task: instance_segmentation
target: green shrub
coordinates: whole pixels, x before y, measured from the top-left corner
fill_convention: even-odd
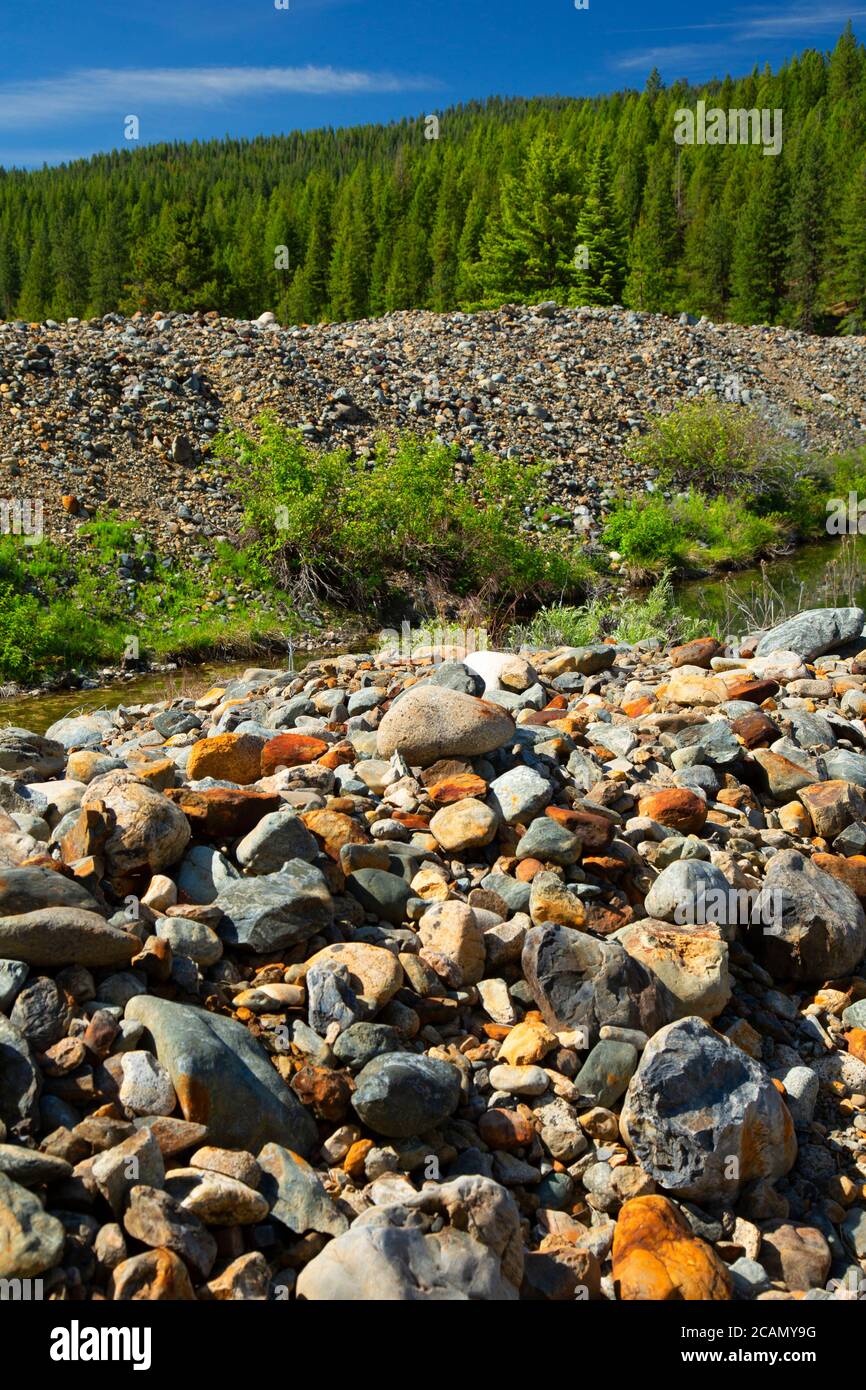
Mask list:
[[[547,648],[559,646],[583,646],[607,637],[630,644],[654,638],[664,642],[684,641],[707,632],[700,620],[686,616],[676,604],[670,573],[666,571],[646,595],[622,593],[599,596],[579,607],[556,605],[541,609],[527,625],[513,628],[508,639],[516,646]]]
[[[635,443],[630,452],[635,463],[656,470],[661,486],[687,488],[698,486],[704,493],[748,496],[753,511],[777,511],[783,506],[798,478],[812,466],[798,445],[750,409],[709,398],[680,403],[669,413],[654,420],[648,432]]]
[[[620,554],[627,570],[633,573],[658,572],[668,568],[683,571],[745,566],[783,544],[792,527],[781,516],[754,514],[741,498],[710,497],[696,490],[691,490],[668,501],[657,493],[635,500],[618,502],[607,518],[602,534],[603,544]]]
[[[401,591],[423,604],[426,592],[458,598],[481,592],[492,602],[512,602],[579,591],[589,567],[574,545],[534,539],[523,528],[526,517],[542,504],[544,468],[479,453],[474,458],[469,482],[456,478],[457,448],[406,434],[395,441],[379,440],[372,459],[353,458],[348,450],[312,450],[299,435],[266,416],[259,422],[257,439],[237,430],[217,438],[212,448],[237,462],[236,484],[252,539],[251,550],[280,585],[351,603],[381,605]]]

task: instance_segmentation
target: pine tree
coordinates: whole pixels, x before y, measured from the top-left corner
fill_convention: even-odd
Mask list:
[[[852,178],[843,209],[841,236],[843,257],[841,286],[845,304],[844,333],[866,334],[866,156],[863,157]]]
[[[203,230],[200,217],[189,204],[176,207],[168,207],[153,230],[140,245],[133,259],[133,279],[127,287],[128,303],[131,308],[151,310],[171,308],[189,312],[215,307],[218,297],[218,287],[215,273],[213,246]]]
[[[507,178],[502,190],[499,215],[482,243],[479,279],[491,298],[529,300],[548,296],[564,302],[575,284],[574,247],[579,198],[574,157],[553,134],[544,132],[531,142],[520,176]]]
[[[575,227],[575,285],[570,296],[570,302],[577,305],[608,305],[620,301],[625,279],[624,240],[618,212],[611,197],[609,164],[605,153],[601,150],[594,161],[587,190]]]
[[[824,142],[819,126],[810,120],[799,143],[794,171],[791,216],[791,241],[787,272],[791,322],[804,332],[814,332],[820,313],[820,289],[825,241],[825,193],[826,163]]]
[[[737,225],[732,258],[730,315],[734,320],[744,323],[770,323],[775,321],[784,293],[784,272],[787,216],[784,169],[775,158],[763,160],[759,176],[755,180]]]
[[[625,303],[633,308],[655,312],[673,312],[677,307],[675,291],[679,236],[672,183],[673,155],[659,150],[651,159],[643,209],[632,244],[629,273],[625,289]]]

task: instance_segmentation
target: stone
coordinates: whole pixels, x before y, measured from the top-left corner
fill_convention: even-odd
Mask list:
[[[803,1291],[813,1288],[823,1288],[829,1275],[832,1257],[830,1248],[824,1235],[815,1227],[777,1220],[763,1225],[759,1260],[772,1280],[783,1283],[791,1290]]]
[[[9,1132],[26,1136],[32,1129],[38,1117],[38,1103],[41,1086],[41,1076],[31,1049],[26,1039],[15,1025],[0,1012],[0,1124]]]
[[[195,1301],[195,1295],[186,1266],[182,1260],[170,1250],[162,1248],[136,1255],[120,1263],[111,1273],[108,1288],[109,1300],[126,1301],[132,1300],[165,1301]]]
[[[421,955],[434,971],[454,987],[459,988],[478,983],[483,978],[486,957],[485,938],[478,924],[475,911],[467,905],[456,901],[436,904],[425,912],[418,923],[418,934],[421,945]]]
[[[150,1053],[138,1050],[122,1053],[121,1062],[122,1079],[119,1094],[120,1104],[135,1115],[170,1115],[175,1108],[177,1099],[169,1074]]]
[[[544,863],[554,863],[566,867],[577,862],[581,855],[582,843],[579,836],[549,817],[541,816],[531,822],[518,842],[516,856],[518,860],[536,859]]]
[[[541,1020],[526,1020],[513,1026],[499,1047],[498,1060],[516,1066],[540,1064],[551,1050],[558,1046],[558,1039]]]
[[[707,1242],[696,1236],[671,1201],[659,1194],[635,1197],[621,1208],[614,1233],[612,1257],[613,1278],[618,1298],[627,1301],[727,1301],[733,1297],[732,1281],[724,1264]]]
[[[377,749],[380,756],[388,759],[398,750],[410,766],[428,766],[440,758],[483,755],[500,747],[514,736],[514,721],[502,707],[460,692],[426,684],[413,687],[391,706],[381,721],[377,734]]]
[[[498,1064],[490,1070],[490,1082],[495,1090],[519,1096],[537,1096],[542,1094],[548,1089],[549,1079],[545,1071],[540,1066],[511,1066]]]
[[[644,907],[647,917],[680,925],[702,925],[709,923],[726,927],[732,917],[731,925],[736,925],[735,906],[733,912],[729,905],[730,885],[721,870],[714,865],[698,859],[678,859],[663,869],[646,895]]]
[[[403,985],[403,974],[401,965],[392,951],[362,942],[348,942],[331,945],[317,952],[305,963],[305,972],[314,967],[330,968],[339,964],[346,968],[352,989],[370,1017],[378,1013]]]
[[[30,966],[54,968],[67,965],[115,967],[127,964],[140,948],[140,944],[135,937],[111,925],[96,913],[73,907],[47,907],[11,917],[0,917],[0,957],[24,962]]]
[[[802,788],[798,793],[799,799],[808,812],[816,835],[832,840],[852,823],[866,819],[866,798],[857,786],[846,781],[830,780]]]
[[[844,883],[815,867],[814,863],[795,850],[780,850],[771,860],[764,879],[762,891],[755,903],[755,918],[764,924],[752,931],[756,954],[775,979],[819,982],[848,974],[855,969],[866,951],[866,918],[857,897]]]
[[[317,1133],[313,1120],[282,1081],[258,1043],[242,1024],[223,1016],[149,996],[138,996],[127,1005],[126,1017],[143,1024],[154,1039],[158,1060],[168,1071],[186,1121],[205,1125],[208,1142],[230,1148],[242,1148],[255,1152],[267,1141],[279,1142],[306,1156],[316,1141]]]
[[[407,906],[413,895],[409,884],[400,875],[376,868],[360,868],[349,875],[346,882],[346,889],[367,913],[399,927],[405,921]]]
[[[280,872],[232,883],[219,894],[216,903],[223,915],[218,925],[219,934],[225,943],[259,953],[280,950],[308,939],[333,922],[333,902],[324,877],[318,869],[302,860],[293,860],[284,864]]]
[[[82,811],[101,802],[114,816],[114,828],[102,850],[109,873],[116,877],[147,869],[152,875],[170,867],[180,860],[191,836],[190,825],[182,810],[160,792],[136,780],[132,772],[114,771],[89,783],[81,800]]]
[[[235,852],[238,863],[244,867],[248,874],[257,875],[277,873],[287,861],[296,859],[312,862],[318,854],[318,845],[301,818],[295,811],[288,810],[268,814],[236,845]]]
[[[0,1173],[24,1187],[40,1186],[67,1178],[72,1174],[72,1165],[59,1157],[17,1145],[0,1143]]]
[[[300,816],[306,827],[321,844],[325,852],[331,858],[339,862],[342,846],[353,843],[365,843],[369,841],[369,836],[356,820],[346,814],[326,809],[315,809]]]
[[[0,1278],[31,1278],[40,1275],[59,1262],[64,1248],[66,1234],[63,1224],[55,1217],[45,1212],[39,1198],[0,1171]]]
[[[268,1204],[272,1217],[297,1236],[311,1231],[330,1236],[340,1236],[349,1229],[349,1222],[328,1194],[315,1170],[300,1156],[275,1143],[264,1145],[257,1158],[262,1171],[261,1192]]]
[[[580,1030],[589,1048],[598,1040],[598,1029],[606,1024],[639,1029],[650,1036],[669,1020],[669,1003],[658,981],[618,943],[608,940],[599,942],[583,933],[553,924],[547,924],[528,931],[522,955],[523,972],[534,1000],[550,1030]]]
[[[329,745],[321,739],[293,732],[278,735],[265,743],[260,755],[260,770],[249,780],[254,781],[259,775],[266,777],[270,776],[280,767],[292,767],[303,766],[316,761],[328,752]]]
[[[609,1040],[601,1040],[592,1048],[574,1082],[583,1097],[591,1101],[593,1105],[609,1109],[625,1092],[628,1084],[638,1065],[638,1052],[631,1044]]]
[[[208,845],[196,844],[190,847],[184,857],[177,873],[178,894],[183,903],[202,905],[215,902],[221,891],[240,878],[239,872],[225,855]]]
[[[488,845],[496,836],[499,826],[499,819],[496,811],[475,798],[466,798],[443,807],[434,814],[430,821],[430,830],[441,847],[450,852],[458,853]]]
[[[66,907],[95,912],[97,905],[90,893],[79,883],[52,869],[37,867],[19,867],[0,872],[0,918],[10,917],[50,908]]]
[[[8,726],[0,730],[0,771],[19,777],[26,781],[39,781],[58,776],[64,769],[66,762],[66,750],[61,742],[15,726]]]
[[[722,1012],[731,998],[731,983],[729,974],[728,945],[710,933],[674,929],[663,923],[649,919],[636,922],[620,930],[615,936],[631,957],[637,960],[659,980],[673,1000],[672,1020],[696,1015],[710,1022]]]
[[[470,672],[474,672],[481,677],[484,691],[505,689],[519,693],[528,689],[537,682],[538,676],[532,664],[524,658],[509,652],[489,650],[482,650],[466,654],[463,664]]]
[[[245,788],[228,788],[219,786],[195,789],[186,787],[167,789],[165,796],[182,811],[196,835],[206,839],[221,841],[242,836],[251,831],[263,816],[279,809],[283,803],[280,797],[273,793]]]
[[[666,1025],[650,1039],[626,1094],[621,1121],[623,1132],[642,1167],[664,1191],[693,1202],[733,1202],[744,1185],[756,1179],[776,1179],[789,1171],[798,1153],[792,1120],[779,1093],[758,1063],[696,1016]]]
[[[208,778],[234,783],[242,786],[256,782],[262,774],[262,763],[263,743],[260,737],[248,734],[222,733],[198,740],[192,747],[187,764],[187,776],[192,781],[198,781]]]
[[[705,824],[708,810],[706,801],[696,793],[685,788],[672,788],[648,793],[641,796],[638,802],[638,813],[683,834],[699,834]]]
[[[138,1183],[160,1189],[165,1179],[165,1167],[162,1153],[155,1134],[144,1127],[106,1149],[94,1158],[91,1168],[91,1176],[101,1194],[111,1207],[116,1216],[121,1216],[133,1187]]]
[[[183,1169],[172,1169],[166,1176],[166,1190],[179,1205],[206,1226],[233,1227],[255,1224],[267,1219],[270,1210],[268,1201],[261,1193],[242,1181],[223,1172],[203,1171],[191,1167]]]
[[[773,628],[761,637],[755,648],[755,656],[759,658],[782,651],[796,653],[805,662],[811,662],[816,657],[860,636],[864,626],[864,611],[856,607],[815,609],[802,612]]]
[[[311,1301],[392,1301],[445,1300],[516,1301],[523,1274],[523,1249],[517,1205],[505,1188],[485,1177],[464,1176],[447,1183],[430,1185],[393,1205],[371,1207],[356,1218],[347,1232],[333,1240],[302,1270],[298,1280],[298,1296]]]
[[[363,1123],[375,1133],[391,1138],[404,1138],[424,1133],[446,1120],[456,1109],[460,1095],[460,1074],[452,1064],[415,1053],[387,1053],[374,1058],[358,1074],[352,1104]]]
[[[505,824],[526,823],[541,813],[551,799],[552,789],[550,782],[533,768],[519,765],[490,782],[489,791],[491,805]]]
[[[215,1239],[192,1213],[185,1210],[168,1192],[143,1184],[132,1187],[128,1205],[123,1218],[123,1226],[127,1233],[147,1246],[170,1250],[181,1258],[199,1279],[207,1278],[216,1259],[217,1247]]]
[[[205,923],[182,917],[166,917],[158,920],[156,926],[156,937],[169,945],[174,956],[185,956],[203,967],[213,966],[223,955],[223,944],[216,932]]]
[[[199,1299],[226,1301],[267,1301],[271,1281],[269,1266],[260,1251],[250,1251],[230,1263],[220,1275],[204,1284],[199,1291]]]
[[[552,872],[539,872],[532,879],[529,902],[529,914],[533,924],[537,926],[547,923],[554,923],[574,929],[582,928],[586,922],[586,908],[578,893]]]

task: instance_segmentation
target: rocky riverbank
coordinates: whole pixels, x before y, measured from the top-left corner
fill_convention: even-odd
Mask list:
[[[709,638],[665,651],[656,642],[404,661],[358,655],[318,660],[299,674],[257,669],[201,696],[59,720],[44,737],[16,728],[0,730],[0,1278],[42,1279],[46,1298],[183,1299],[771,1300],[863,1297],[866,1275],[866,661],[861,609],[823,609],[725,649]]]
[[[128,320],[115,313],[90,322],[0,323],[0,471],[6,496],[42,500],[46,535],[73,541],[80,518],[113,509],[140,523],[162,554],[203,558],[217,538],[233,534],[241,520],[230,467],[209,455],[212,438],[229,422],[248,427],[265,409],[301,431],[311,443],[365,452],[380,433],[435,432],[447,440],[529,460],[551,460],[549,525],[591,537],[618,490],[642,490],[646,479],[624,452],[634,433],[677,401],[706,394],[759,408],[770,421],[823,454],[863,442],[866,425],[866,368],[862,338],[818,338],[774,327],[746,327],[611,309],[569,309],[545,305],[469,315],[407,311],[360,323],[281,328],[269,313],[254,322],[175,314]]]

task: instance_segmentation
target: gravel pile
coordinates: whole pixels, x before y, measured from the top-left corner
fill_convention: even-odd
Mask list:
[[[42,735],[10,727],[0,739],[0,1278],[41,1279],[47,1298],[595,1300],[857,1298],[866,1280],[866,667],[861,609],[819,609],[728,649],[706,638],[666,652],[653,643],[427,658],[352,655],[314,662],[300,674],[257,669],[201,697],[64,718]]]
[[[203,450],[226,422],[248,425],[266,408],[319,444],[368,450],[378,433],[410,429],[525,459],[554,460],[547,525],[592,535],[608,500],[621,488],[642,489],[646,481],[625,458],[625,445],[653,416],[685,398],[708,394],[755,406],[810,447],[828,451],[862,440],[866,424],[866,378],[863,339],[822,339],[787,330],[671,319],[617,309],[566,309],[542,305],[469,315],[402,312],[360,323],[281,328],[267,312],[255,323],[177,314],[129,320],[115,314],[90,322],[0,324],[0,465],[9,496],[43,498],[46,528],[52,537],[73,537],[77,518],[111,507],[139,520],[164,551],[192,554],[236,528],[239,514],[229,491],[230,470],[203,466]]]

